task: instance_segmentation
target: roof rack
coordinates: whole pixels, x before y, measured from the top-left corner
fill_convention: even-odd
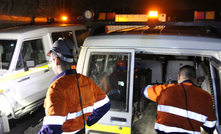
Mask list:
[[[217,22],[213,21],[214,22],[209,21],[205,22],[124,22],[106,21],[99,21],[95,22],[89,21],[91,22],[86,22],[86,24],[84,24],[88,27],[91,27],[91,30],[89,36],[105,33],[107,29],[105,26],[121,26],[125,25],[130,26],[147,26],[151,29],[155,28],[157,26],[162,26],[169,27],[167,26],[182,27],[209,27],[215,29],[216,29],[216,33],[215,33],[217,37],[221,38],[221,22]]]
[[[204,22],[123,22],[107,21],[100,21],[94,22],[88,21],[90,22],[86,22],[86,26],[92,26],[101,25],[99,26],[104,25],[102,26],[107,25],[138,25],[155,26],[161,26],[159,25],[168,26],[210,26],[221,27],[221,22],[214,22],[216,21],[210,22],[212,21]]]

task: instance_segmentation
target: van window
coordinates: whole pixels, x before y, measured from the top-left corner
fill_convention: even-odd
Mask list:
[[[47,62],[46,61],[46,57],[43,47],[42,40],[40,39],[36,39],[34,40],[24,41],[22,44],[21,50],[19,56],[16,67],[16,71],[18,69],[24,68],[24,65],[27,60],[34,60],[36,65],[43,63]]]
[[[127,66],[128,68],[128,57],[130,57],[126,54],[92,54],[90,58],[89,67],[89,69],[87,75],[88,76],[92,79],[93,79],[96,84],[107,94],[111,102],[111,110],[118,111],[127,111],[128,109],[128,101],[126,96],[128,96],[128,78],[129,72]]]
[[[2,67],[2,69],[8,69],[11,62],[12,56],[14,52],[15,46],[17,41],[15,40],[0,40],[0,64]]]
[[[53,42],[54,42],[60,38],[60,37],[71,40],[74,44],[75,43],[73,39],[73,32],[71,31],[64,31],[62,32],[54,32],[50,35],[52,35],[52,38]]]
[[[81,47],[83,44],[84,40],[88,37],[89,33],[89,31],[87,30],[76,30],[75,32],[78,45],[78,47]]]

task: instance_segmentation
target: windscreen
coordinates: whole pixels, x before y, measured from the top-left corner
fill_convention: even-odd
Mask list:
[[[11,62],[12,57],[14,52],[15,46],[17,41],[15,40],[0,40],[0,63],[1,69],[5,69],[8,70],[9,68],[9,66]]]

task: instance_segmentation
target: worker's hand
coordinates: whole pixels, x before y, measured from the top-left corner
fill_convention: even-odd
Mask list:
[[[201,134],[208,134],[207,131],[206,133],[202,127],[201,128]]]

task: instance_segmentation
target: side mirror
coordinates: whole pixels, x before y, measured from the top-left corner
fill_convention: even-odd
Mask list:
[[[25,71],[28,71],[28,68],[33,67],[37,66],[36,65],[34,60],[27,60],[26,63]]]

